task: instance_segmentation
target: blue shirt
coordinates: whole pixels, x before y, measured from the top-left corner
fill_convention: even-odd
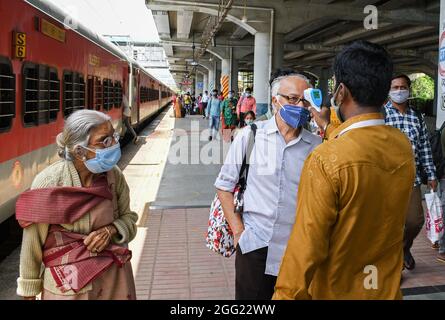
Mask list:
[[[412,109],[408,108],[405,114],[403,114],[393,106],[390,100],[385,106],[385,114],[386,112],[385,120],[386,124],[401,130],[408,138],[410,140],[415,158],[416,168],[417,173],[416,174],[415,186],[421,185],[421,176],[420,178],[421,168],[423,167],[428,176],[428,180],[435,180],[436,171],[434,165],[428,131],[424,119],[420,120],[416,112]]]
[[[218,98],[212,97],[211,97],[208,103],[207,110],[207,116],[209,116],[209,115],[214,117],[218,116],[219,117],[221,113],[221,102]]]
[[[266,264],[266,274],[277,276],[280,266],[295,219],[298,188],[301,173],[305,160],[315,147],[321,143],[321,138],[303,129],[300,136],[287,144],[277,128],[275,116],[266,121],[256,122],[258,128],[255,143],[250,160],[250,165],[247,186],[244,196],[244,212],[242,216],[245,229],[241,236],[239,243],[242,253],[247,253],[261,248],[268,247],[268,254]],[[221,190],[232,192],[238,180],[243,157],[246,152],[251,129],[249,125],[238,134],[228,152],[225,162],[215,183],[215,187]]]

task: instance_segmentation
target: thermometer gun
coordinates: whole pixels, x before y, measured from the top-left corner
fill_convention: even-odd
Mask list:
[[[304,91],[304,99],[310,102],[311,106],[313,107],[319,112],[321,111],[322,99],[322,93],[320,89],[309,88]]]

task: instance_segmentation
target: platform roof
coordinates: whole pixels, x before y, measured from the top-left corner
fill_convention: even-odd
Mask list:
[[[357,39],[365,39],[384,45],[393,56],[398,72],[424,72],[434,77],[437,68],[440,0],[271,0],[235,0],[224,22],[199,62],[205,69],[205,62],[211,58],[216,59],[227,54],[232,47],[236,52],[233,57],[239,61],[239,70],[253,70],[254,37],[257,32],[273,32],[275,44],[279,43],[277,39],[281,38],[284,43],[282,65],[311,73],[318,77],[321,69],[330,68],[334,56],[346,44]],[[209,0],[192,1],[186,0],[146,0],[147,7],[152,10],[161,40],[170,62],[172,72],[176,73],[176,80],[181,79],[181,73],[189,69],[193,56],[193,44],[195,44],[195,56],[208,34],[209,28],[215,25],[223,10],[221,3],[225,5],[229,1]],[[378,29],[368,29],[364,28],[364,20],[370,14],[364,12],[367,5],[374,5],[378,10]]]

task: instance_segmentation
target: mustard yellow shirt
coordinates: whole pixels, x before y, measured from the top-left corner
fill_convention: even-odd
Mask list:
[[[329,133],[328,141],[318,146],[306,160],[301,177],[298,199],[296,221],[282,262],[273,299],[401,299],[400,283],[403,259],[402,251],[405,217],[415,176],[414,156],[409,142],[405,135],[398,130],[384,125],[353,129],[335,139],[339,133],[354,123],[372,119],[383,119],[382,114],[372,113],[351,118]]]

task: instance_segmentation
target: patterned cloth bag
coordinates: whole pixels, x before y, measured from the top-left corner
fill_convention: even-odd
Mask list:
[[[225,217],[220,200],[216,193],[211,205],[206,240],[206,246],[213,251],[220,254],[225,257],[231,257],[235,251],[233,233]],[[239,180],[234,190],[234,198],[235,212],[242,214],[244,205],[243,196],[246,186],[249,167],[247,161],[250,157],[253,147],[257,128],[255,124],[251,124],[252,132],[250,137],[246,154],[244,156],[242,166],[240,172]]]

